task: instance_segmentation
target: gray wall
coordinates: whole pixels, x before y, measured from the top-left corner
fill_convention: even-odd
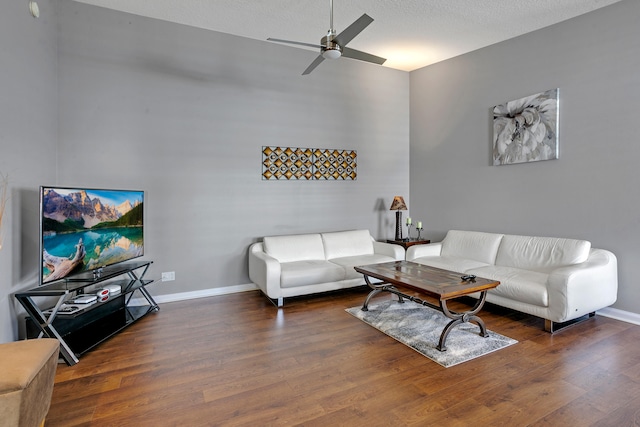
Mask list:
[[[318,53],[199,29],[67,1],[61,1],[59,51],[60,129],[57,185],[145,189],[145,257],[154,261],[153,274],[157,279],[162,271],[176,271],[176,282],[159,283],[149,289],[156,295],[189,292],[250,283],[247,268],[247,247],[265,235],[365,228],[378,238],[393,237],[392,213],[388,209],[395,194],[409,194],[409,73],[349,60],[323,63],[310,77],[300,74]],[[261,146],[336,148],[358,150],[358,176],[356,181],[308,182],[277,182],[261,180]],[[377,210],[380,199],[386,210]]]
[[[324,64],[308,77],[298,75],[315,55],[307,51],[195,29],[62,0],[38,0],[43,16],[36,20],[29,15],[26,1],[3,4],[0,16],[0,82],[2,89],[0,123],[0,172],[11,175],[11,198],[3,227],[5,244],[0,252],[0,342],[16,339],[16,308],[12,293],[36,284],[38,265],[38,186],[45,184],[143,189],[147,194],[147,258],[155,261],[152,277],[163,271],[176,271],[176,280],[151,287],[156,295],[248,284],[245,254],[250,243],[265,235],[366,227],[379,239],[393,236],[393,215],[388,210],[393,195],[404,194],[415,220],[423,220],[429,237],[437,241],[451,228],[584,238],[619,255],[621,290],[617,308],[637,312],[633,273],[638,232],[635,161],[640,151],[634,126],[639,96],[640,4],[629,0],[543,30],[426,68],[411,74],[347,60]],[[561,88],[560,160],[521,165],[496,167],[490,166],[491,106],[553,87]],[[302,146],[358,150],[358,180],[354,182],[264,182],[259,178],[262,145]]]
[[[40,19],[34,19],[28,12],[28,2],[18,1],[2,2],[0,15],[0,173],[8,175],[10,183],[10,196],[0,232],[3,238],[0,254],[0,342],[12,341],[15,337],[17,313],[12,293],[34,284],[38,265],[38,187],[44,181],[54,181],[56,168],[56,149],[58,124],[57,111],[57,45],[56,30],[57,19],[53,0],[38,0],[42,14]]]
[[[458,229],[590,239],[593,246],[611,250],[617,255],[619,264],[619,296],[615,308],[640,313],[636,303],[640,298],[636,268],[640,245],[639,199],[637,193],[640,143],[636,126],[640,112],[640,2],[628,0],[557,25],[443,62],[411,73],[411,194],[414,218],[424,220],[429,238],[440,240],[449,229]],[[560,88],[560,156],[559,160],[504,166],[491,166],[491,112],[494,105],[552,88]]]
[[[37,285],[38,257],[38,186],[56,185],[145,190],[145,258],[155,261],[149,277],[159,278],[161,271],[176,271],[176,281],[155,284],[150,291],[156,295],[192,292],[248,284],[247,246],[265,235],[359,228],[368,228],[376,238],[393,237],[393,215],[388,209],[395,194],[409,195],[409,73],[348,60],[325,64],[309,77],[299,75],[316,53],[140,17],[65,0],[55,1],[39,0],[42,16],[37,20],[29,16],[27,4],[4,5],[0,19],[2,110],[0,121],[0,172],[10,174],[12,197],[4,224],[4,247],[0,253],[0,342],[15,340],[18,334],[17,317],[22,313],[11,294]],[[261,180],[261,147],[267,145],[358,150],[358,177],[356,181],[312,182],[271,182]]]

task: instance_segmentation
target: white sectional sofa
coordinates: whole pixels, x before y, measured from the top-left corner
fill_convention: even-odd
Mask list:
[[[552,332],[562,323],[568,322],[586,315],[594,316],[595,311],[613,304],[617,298],[617,260],[614,254],[606,250],[592,248],[589,241],[558,238],[522,236],[468,231],[450,230],[442,242],[425,245],[416,245],[409,247],[406,253],[406,260],[435,267],[501,281],[500,286],[488,292],[487,301],[545,319],[545,330]]]
[[[263,241],[251,245],[249,252],[249,277],[269,298],[276,300],[279,307],[283,305],[284,298],[358,286],[365,283],[362,275],[354,271],[354,266],[401,260],[405,259],[405,251],[401,246],[374,241],[368,230],[351,230],[334,232],[264,237]]]

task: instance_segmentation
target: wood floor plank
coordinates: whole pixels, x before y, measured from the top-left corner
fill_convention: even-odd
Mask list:
[[[163,304],[160,312],[149,315],[83,356],[76,366],[59,365],[46,426],[252,426],[329,425],[406,426],[531,425],[638,426],[640,398],[640,327],[598,316],[553,335],[543,332],[541,319],[488,304],[481,314],[489,329],[518,340],[518,344],[447,369],[344,312],[346,308],[361,305],[368,292],[364,287],[344,291],[287,299],[280,310],[257,291]]]

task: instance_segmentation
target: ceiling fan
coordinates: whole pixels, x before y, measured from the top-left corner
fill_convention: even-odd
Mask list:
[[[330,28],[326,36],[322,37],[320,44],[315,44],[272,38],[266,40],[277,42],[306,46],[320,49],[320,54],[305,70],[302,74],[306,75],[310,73],[325,59],[336,59],[342,56],[348,58],[379,64],[383,64],[387,59],[347,47],[345,46],[374,20],[366,14],[364,14],[339,34],[337,36],[333,24],[333,0],[330,0]]]

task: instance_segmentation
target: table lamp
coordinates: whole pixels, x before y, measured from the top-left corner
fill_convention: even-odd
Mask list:
[[[391,205],[390,210],[396,210],[396,218],[395,241],[402,240],[402,215],[401,210],[408,210],[404,200],[402,196],[395,196]]]

